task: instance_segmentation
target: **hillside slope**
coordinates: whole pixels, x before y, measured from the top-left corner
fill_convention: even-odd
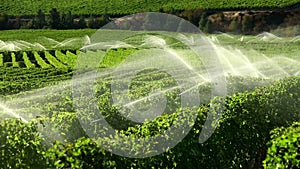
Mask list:
[[[180,0],[182,1],[174,0],[80,0],[82,1],[74,0],[67,0],[63,1],[59,0],[6,0],[2,0],[0,7],[0,13],[6,13],[13,16],[35,15],[40,8],[45,12],[48,13],[52,8],[56,8],[60,11],[70,11],[76,15],[87,15],[91,14],[96,15],[107,13],[116,15],[121,14],[130,14],[145,11],[157,11],[162,10],[167,11],[178,10],[193,9],[216,10],[233,10],[256,9],[272,9],[285,8],[293,6],[299,6],[300,0],[230,0]]]

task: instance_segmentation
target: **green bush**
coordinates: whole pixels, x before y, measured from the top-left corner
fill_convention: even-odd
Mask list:
[[[109,159],[108,158],[105,151],[100,148],[93,140],[86,138],[82,138],[73,143],[64,144],[57,142],[55,142],[53,148],[50,148],[47,153],[47,157],[54,161],[54,166],[57,168],[87,168],[91,169],[106,168],[105,165],[105,159]],[[109,163],[109,166],[111,166],[111,163]]]
[[[6,62],[5,64],[4,62],[4,67],[8,68],[13,66],[13,63],[11,62]]]
[[[46,159],[43,154],[44,150],[45,150],[42,145],[42,140],[37,130],[37,123],[35,122],[25,123],[17,119],[9,119],[0,122],[0,168],[46,168]]]
[[[65,113],[54,113],[52,118],[38,118],[28,123],[25,123],[17,119],[8,119],[0,122],[0,162],[1,160],[0,168],[43,168],[50,167],[54,165],[53,161],[50,157],[49,152],[46,150],[53,147],[53,143],[57,140],[70,144],[79,138],[85,135],[76,117],[73,113]],[[54,149],[57,148],[57,144],[54,144]],[[60,149],[56,149],[57,151]]]
[[[51,118],[40,118],[39,121],[42,125],[40,125],[39,130],[39,131],[45,139],[45,144],[49,147],[53,146],[52,145],[55,141],[59,141],[63,143],[72,143],[74,142],[81,137],[86,136],[86,135],[81,126],[79,121],[74,113],[64,112],[54,112]]]
[[[271,139],[273,139],[268,142],[268,147],[267,156],[265,160],[264,161],[264,168],[269,168],[271,169],[276,168],[280,168],[291,169],[300,168],[300,122],[295,122],[294,124],[289,127],[285,128],[283,127],[272,130],[271,135],[272,133]]]
[[[211,162],[212,168],[257,168],[261,166],[264,159],[265,158],[266,144],[269,140],[270,136],[269,132],[276,127],[287,126],[300,119],[300,114],[296,113],[300,107],[298,103],[299,98],[300,78],[288,78],[268,87],[262,87],[257,89],[253,92],[238,93],[226,99],[224,113],[219,123],[219,126],[212,137],[207,141],[214,152],[213,152],[208,156],[204,154],[202,158]]]
[[[201,118],[197,120],[192,130],[187,137],[183,140],[172,150],[176,155],[174,160],[177,164],[177,168],[258,168],[262,167],[262,162],[265,158],[266,152],[266,144],[270,138],[269,132],[273,129],[280,126],[287,126],[300,119],[300,114],[296,113],[299,109],[298,101],[299,99],[300,78],[289,78],[280,81],[268,87],[261,87],[252,92],[237,93],[224,99],[220,98],[212,102],[209,106],[205,106],[200,109],[203,119],[209,112],[211,106],[217,106],[213,103],[223,103],[224,108],[222,118],[220,119],[218,127],[210,138],[202,144],[198,143],[199,133],[203,127],[204,122]]]
[[[93,139],[87,138],[80,138],[74,143],[70,143],[64,144],[57,142],[55,144],[47,153],[49,158],[54,161],[55,167],[60,168],[69,168],[67,167],[76,168],[173,168],[177,166],[177,164],[175,160],[176,156],[180,156],[181,152],[177,151],[168,150],[164,153],[156,156],[145,158],[128,158],[119,156],[103,149],[101,145],[111,145],[112,149],[116,148],[125,150],[129,153],[135,152],[140,153],[137,149],[141,148],[140,145],[132,145],[131,149],[125,149],[129,147],[124,146],[124,143],[130,143],[132,138],[144,138],[155,137],[172,125],[182,126],[182,123],[187,121],[177,121],[177,116],[182,115],[189,116],[188,109],[183,110],[178,111],[173,114],[166,114],[154,120],[147,122],[142,125],[137,125],[133,127],[129,127],[127,131],[120,131],[121,136],[128,136],[123,138],[116,136],[114,137]],[[149,147],[143,147],[145,153],[151,153]],[[203,119],[201,115],[198,119]],[[193,110],[194,114],[195,110]]]
[[[126,158],[111,154],[110,152],[104,151],[101,147],[95,146],[93,151],[105,153],[106,162],[101,161],[104,157],[99,157],[101,163],[104,164],[109,163],[113,166],[125,168],[204,168],[257,168],[261,167],[266,154],[266,144],[270,138],[269,132],[273,129],[280,126],[288,126],[294,121],[300,120],[300,115],[296,113],[299,108],[297,104],[299,98],[298,93],[300,86],[300,78],[289,78],[280,81],[268,87],[261,87],[252,92],[239,93],[223,98],[217,98],[209,104],[201,106],[198,110],[194,109],[187,109],[184,111],[197,115],[196,121],[188,135],[173,148],[162,154],[148,158],[136,159]],[[152,137],[164,132],[172,125],[183,126],[182,122],[176,120],[179,112],[178,110],[171,114],[166,114],[151,121],[143,124],[133,124],[129,125],[128,130],[124,129],[119,129],[120,133],[128,136],[131,138],[143,138]],[[212,136],[205,142],[201,144],[198,142],[200,132],[203,128],[203,125],[211,108],[224,112],[217,128]],[[125,138],[119,140],[115,136],[107,138],[101,138],[95,141],[100,145],[104,144],[107,145],[112,140],[111,148],[120,148],[126,151],[126,147],[122,147],[123,143],[130,141]],[[81,165],[87,160],[83,157],[79,156],[73,162],[64,158],[57,158],[53,161],[58,161],[61,166],[63,162],[65,166],[77,165],[75,161],[79,160]],[[65,151],[63,147],[74,147],[75,143],[71,145],[64,145],[57,153],[67,151],[76,151],[71,148]],[[131,153],[140,148],[140,145],[132,145],[132,147],[127,153]],[[116,111],[113,109],[106,109],[107,113]],[[91,164],[91,166],[98,167],[99,163],[95,163],[95,165]],[[146,154],[151,149],[144,148]],[[73,155],[66,155],[66,157],[74,158]],[[187,120],[185,124],[193,121]],[[101,107],[106,107],[109,105],[103,105]],[[73,154],[71,153],[62,153],[65,154]]]
[[[0,132],[1,168],[30,168],[36,166],[41,168],[45,166],[49,167],[53,166],[57,168],[260,168],[266,155],[267,143],[270,139],[270,131],[278,127],[291,125],[295,121],[299,121],[300,114],[295,112],[299,111],[298,99],[299,101],[300,78],[295,77],[282,80],[268,87],[261,87],[252,92],[236,93],[225,98],[218,97],[209,103],[194,109],[178,108],[170,114],[166,113],[156,119],[140,124],[131,123],[123,126],[118,129],[119,136],[128,136],[123,138],[116,136],[109,136],[96,139],[87,138],[75,114],[67,112],[59,112],[50,114],[52,118],[37,118],[35,122],[25,123],[15,120],[8,120],[0,123]],[[131,144],[130,150],[124,143],[131,143],[129,139],[155,137],[168,130],[170,126],[181,129],[184,124],[194,126],[183,140],[174,140],[180,142],[173,148],[166,148],[166,152],[158,155],[146,158],[127,158],[113,154],[109,149],[103,147],[104,143],[113,149],[117,148],[129,153],[140,152],[141,145]],[[199,143],[199,135],[204,126],[207,117],[212,113],[216,115],[224,112],[213,135],[204,143]],[[100,106],[100,109],[113,117],[105,117],[108,122],[116,125],[121,123],[120,119],[113,120],[118,117],[115,109],[110,105],[109,96],[107,96]],[[97,95],[106,96],[109,84],[97,84],[103,86],[97,88]],[[143,153],[150,153],[152,145],[143,147]],[[96,119],[92,115],[85,118],[89,122]],[[92,126],[91,131],[100,132],[96,125]],[[167,98],[171,101],[177,102],[170,93]],[[297,137],[291,137],[292,144],[298,141]],[[298,158],[298,155],[289,157],[284,154],[283,158]],[[187,120],[179,121],[179,116],[183,116]],[[38,133],[36,121],[41,124]],[[196,121],[192,120],[192,115],[197,116]],[[57,142],[52,145],[55,140],[61,140],[62,144]],[[299,151],[294,149],[290,151],[283,149],[288,152]],[[169,139],[173,139],[175,135],[171,135]],[[270,159],[272,154],[269,153]]]

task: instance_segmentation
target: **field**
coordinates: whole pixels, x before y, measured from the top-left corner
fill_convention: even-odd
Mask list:
[[[296,37],[278,37],[267,32],[256,36],[248,36],[224,34],[211,35],[184,33],[143,32],[137,35],[133,31],[103,30],[100,35],[106,35],[101,38],[93,35],[97,30],[73,30],[65,31],[45,30],[27,31],[0,31],[0,152],[0,168],[66,168],[201,168],[258,168],[263,166],[272,168],[273,154],[269,153],[271,136],[275,138],[271,131],[278,127],[286,127],[299,120],[300,63],[299,52],[300,39]],[[298,159],[298,161],[287,162],[282,165],[299,167],[299,151],[289,159]],[[122,40],[107,41],[124,34],[133,36]],[[281,149],[277,147],[271,151],[294,151],[294,149]],[[268,161],[263,163],[267,155]]]
[[[261,0],[250,1],[244,0],[226,0],[228,1],[220,0],[201,1],[195,0],[189,1],[185,0],[179,1],[153,0],[151,2],[146,0],[139,0],[131,1],[117,0],[111,1],[105,0],[99,1],[91,0],[79,1],[71,0],[62,2],[57,0],[49,1],[43,0],[39,1],[21,0],[9,0],[1,3],[0,8],[1,13],[5,13],[9,15],[16,16],[22,16],[35,15],[40,8],[47,13],[55,6],[59,11],[70,11],[76,15],[99,15],[107,13],[113,15],[122,15],[131,14],[144,11],[158,11],[162,9],[165,11],[180,10],[192,9],[215,10],[223,10],[254,9],[274,9],[285,8],[293,6],[299,4],[299,0],[267,0],[269,1]]]
[[[77,38],[84,37],[85,35],[90,36],[96,32],[96,30],[94,29],[88,29],[68,30],[28,30],[24,29],[26,30],[8,30],[0,31],[0,37],[1,41],[8,41],[23,40],[32,43],[38,42],[43,43],[43,38],[50,38],[60,42],[71,38]]]

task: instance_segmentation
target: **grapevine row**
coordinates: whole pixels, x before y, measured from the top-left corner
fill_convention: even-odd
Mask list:
[[[60,11],[71,11],[75,15],[91,15],[112,14],[110,15],[130,14],[137,13],[143,11],[158,11],[162,10],[166,11],[179,10],[196,9],[213,10],[217,9],[222,10],[245,9],[259,9],[282,8],[291,6],[297,4],[299,4],[299,0],[275,0],[271,1],[259,0],[254,0],[250,1],[244,0],[216,0],[212,1],[204,0],[201,1],[197,0],[185,0],[179,1],[157,0],[152,0],[150,1],[146,0],[132,1],[116,0],[112,1],[108,0],[97,1],[85,0],[81,1],[71,0],[66,4],[61,1],[57,0],[50,1],[44,0],[39,1],[35,0],[31,3],[27,3],[27,1],[19,0],[8,0],[1,3],[0,7],[0,11],[9,15],[35,15],[38,10],[40,9],[44,11],[50,11],[52,7],[56,7]]]
[[[73,53],[70,51],[65,51],[65,55],[62,51],[26,51],[10,52],[6,51],[0,53],[0,67],[4,67],[8,68],[10,67],[17,68],[21,67],[22,68],[32,68],[36,67],[47,68],[53,67],[58,68],[62,68],[64,69],[70,67],[74,67],[76,63],[78,55]]]

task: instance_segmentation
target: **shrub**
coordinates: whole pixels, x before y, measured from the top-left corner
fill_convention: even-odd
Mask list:
[[[63,143],[72,143],[74,142],[81,137],[86,136],[75,114],[74,113],[64,112],[54,112],[51,118],[39,118],[39,122],[43,125],[39,127],[39,132],[43,134],[45,141],[46,145],[50,147],[55,141],[59,141]]]
[[[41,143],[42,140],[37,130],[37,123],[33,122],[25,123],[17,119],[9,119],[0,122],[0,168],[46,168],[46,159],[43,154],[44,149]]]
[[[282,127],[281,128],[277,128],[271,131],[272,136],[271,137],[272,140],[269,141],[267,145],[268,145],[267,157],[264,161],[264,168],[282,168],[291,169],[300,168],[300,122],[296,122],[291,125],[292,126],[286,128]]]
[[[91,168],[89,169],[108,168],[106,167],[102,167],[105,166],[105,159],[107,159],[105,151],[100,148],[95,142],[90,139],[86,138],[81,138],[74,143],[62,144],[58,142],[55,142],[53,148],[50,148],[47,153],[47,157],[54,161],[54,166],[57,168]],[[111,166],[111,163],[109,163],[109,166]]]
[[[1,168],[28,168],[36,166],[42,168],[46,164],[48,168],[53,165],[58,168],[257,168],[261,167],[266,154],[266,145],[270,138],[270,131],[277,127],[288,126],[300,119],[300,113],[295,113],[299,108],[298,102],[299,98],[300,80],[299,76],[282,80],[268,87],[261,87],[252,92],[236,93],[225,98],[217,97],[208,104],[200,106],[200,108],[179,108],[143,124],[137,124],[122,122],[115,108],[111,105],[109,96],[105,95],[109,93],[109,84],[98,84],[97,93],[102,99],[99,104],[100,112],[106,112],[108,117],[104,118],[112,125],[119,125],[119,134],[129,136],[122,138],[113,135],[96,139],[87,138],[75,114],[67,112],[49,113],[52,118],[38,118],[34,122],[24,123],[17,120],[8,120],[0,123],[0,132]],[[146,158],[127,158],[115,155],[109,149],[105,150],[101,146],[105,144],[111,147],[120,149],[127,153],[140,153],[138,149],[142,147],[144,153],[151,153],[148,148],[157,144],[146,146],[133,144],[129,147],[124,146],[125,141],[131,143],[130,138],[146,138],[158,136],[168,130],[171,126],[181,130],[183,125],[192,125],[192,128],[183,140],[173,140],[180,142],[173,148],[165,148],[166,152],[158,155]],[[267,159],[273,159],[273,154],[279,156],[287,167],[299,167],[293,163],[286,163],[299,158],[295,152],[299,152],[299,131],[295,124],[288,132],[282,132],[286,141],[281,141],[278,147],[272,149],[273,141],[268,144],[270,150]],[[213,113],[217,117],[223,113],[216,129],[210,138],[205,143],[199,143],[199,135],[202,128],[211,126],[204,126],[206,118]],[[52,139],[47,138],[37,132],[37,121],[44,125],[39,131]],[[92,114],[84,114],[89,123],[97,118]],[[90,130],[101,134],[96,124],[91,126]],[[174,103],[178,102],[170,93],[167,98]],[[51,141],[59,140],[61,136],[61,143],[55,142],[53,148]],[[178,120],[179,115],[185,117],[183,121]],[[99,127],[103,132],[107,131],[103,126]],[[193,115],[197,116],[195,123],[192,119]],[[289,142],[288,147],[279,147]],[[276,142],[278,134],[272,137]],[[273,166],[267,161],[265,166]],[[288,153],[280,154],[283,150]],[[46,152],[47,146],[51,148]],[[168,137],[173,139],[175,135]],[[238,85],[244,89],[245,86]],[[91,102],[82,102],[86,104]],[[172,134],[180,134],[176,132]]]
[[[265,158],[266,144],[269,140],[270,136],[269,132],[273,129],[277,127],[290,125],[291,123],[300,119],[300,114],[296,113],[299,109],[298,100],[299,98],[298,93],[300,86],[300,78],[288,78],[268,87],[263,87],[259,88],[253,92],[238,93],[226,99],[225,109],[219,127],[210,139],[208,144],[212,144],[214,148],[216,157],[207,160],[212,161],[212,164],[217,164],[216,168],[222,167],[229,168],[243,168],[248,167],[252,168],[262,166],[261,162]]]
[[[289,126],[292,122],[300,119],[299,114],[295,113],[299,108],[297,100],[299,99],[298,93],[300,86],[300,78],[288,78],[268,87],[260,87],[253,92],[237,93],[231,96],[224,98],[218,97],[208,105],[201,106],[198,110],[192,109],[186,109],[187,114],[196,114],[197,118],[191,130],[185,138],[180,141],[178,145],[162,154],[148,158],[138,159],[124,158],[110,153],[95,145],[91,146],[96,149],[83,156],[77,156],[73,162],[79,160],[78,164],[83,165],[87,159],[84,157],[93,155],[94,152],[99,152],[99,161],[91,166],[98,167],[97,165],[110,163],[112,167],[132,168],[147,168],[151,167],[158,168],[251,168],[257,168],[261,167],[266,154],[266,145],[270,137],[269,132],[273,129],[280,126]],[[164,132],[172,125],[176,125],[183,126],[182,122],[176,123],[176,112],[172,114],[166,114],[149,122],[133,125],[127,129],[120,129],[121,133],[133,138],[143,138],[152,137]],[[217,128],[211,137],[205,142],[201,144],[198,142],[199,138],[199,134],[202,129],[207,116],[211,108],[215,110],[223,110],[224,112]],[[67,157],[75,158],[71,152],[80,150],[71,148],[76,144],[64,145],[58,152],[70,151],[70,153],[61,153],[66,154],[64,158],[55,159],[61,165],[70,166],[72,162],[68,161]],[[112,140],[111,148],[122,148],[123,143],[130,140],[124,139],[120,141],[113,137],[109,137],[111,138],[96,140],[100,143],[107,144]],[[132,145],[131,149],[126,152],[131,153],[136,152],[131,150],[138,149],[140,145]],[[192,122],[189,118],[184,124]],[[115,111],[107,109],[107,113]],[[148,153],[147,147],[144,147],[145,152]],[[104,153],[106,161],[102,159]],[[103,105],[102,107],[108,107]]]

